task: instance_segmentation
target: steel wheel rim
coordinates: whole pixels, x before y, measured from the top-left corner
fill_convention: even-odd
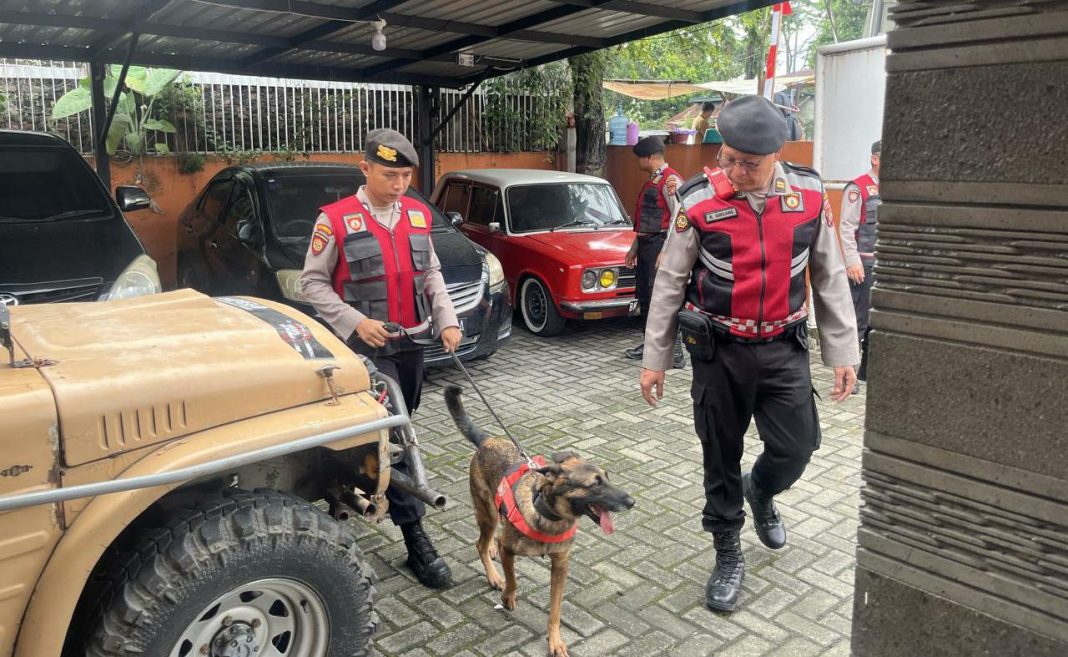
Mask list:
[[[524,285],[524,310],[528,323],[535,331],[543,329],[547,320],[547,316],[545,292],[539,282],[532,279]]]
[[[266,578],[242,584],[219,596],[197,614],[181,635],[170,652],[170,657],[307,657],[327,657],[330,632],[329,616],[322,598],[306,583],[287,578]]]

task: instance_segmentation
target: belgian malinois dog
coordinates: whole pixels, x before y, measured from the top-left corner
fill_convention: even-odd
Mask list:
[[[611,484],[605,471],[569,452],[555,454],[551,463],[527,470],[524,458],[510,440],[488,436],[475,426],[465,411],[461,401],[462,387],[451,385],[445,391],[446,404],[459,430],[478,448],[470,463],[470,492],[480,533],[476,546],[490,586],[502,592],[502,605],[509,610],[515,610],[517,585],[514,567],[514,556],[549,556],[551,560],[551,599],[548,623],[548,649],[551,657],[568,657],[568,649],[560,635],[560,614],[575,526],[582,515],[591,518],[607,535],[615,531],[611,513],[634,507],[634,498]],[[504,570],[503,581],[492,562],[498,556]],[[500,509],[497,501],[499,491],[506,501],[502,506],[512,508]],[[503,513],[502,530],[498,539],[494,536]]]

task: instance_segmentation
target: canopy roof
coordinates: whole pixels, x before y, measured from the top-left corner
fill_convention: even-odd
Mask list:
[[[665,81],[643,80],[636,81],[618,80],[604,80],[603,88],[642,100],[659,100],[712,90],[722,94],[735,95],[757,94],[757,79],[734,79],[734,80],[714,81],[695,84],[685,81]],[[814,84],[815,78],[814,73],[809,70],[776,77],[774,83],[776,90],[797,86]]]
[[[137,34],[132,64],[250,75],[359,82],[384,82],[456,87],[523,67],[541,64],[769,5],[768,0],[481,0],[0,0],[0,57],[123,63]],[[371,44],[377,19],[385,20],[386,49],[374,51]]]

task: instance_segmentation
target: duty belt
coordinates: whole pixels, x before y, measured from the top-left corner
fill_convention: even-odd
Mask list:
[[[767,343],[789,338],[794,334],[789,329],[803,322],[808,316],[807,309],[803,308],[780,320],[758,323],[754,320],[743,319],[709,313],[687,301],[683,306],[688,310],[701,313],[711,319],[717,337],[728,341],[744,343]],[[763,334],[780,328],[784,330],[772,336],[764,336]],[[747,334],[741,336],[732,329]]]

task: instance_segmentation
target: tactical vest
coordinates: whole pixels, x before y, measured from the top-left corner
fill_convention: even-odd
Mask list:
[[[705,170],[705,174],[692,179],[679,191],[685,216],[679,215],[677,229],[683,230],[690,226],[698,232],[699,252],[686,293],[688,303],[708,315],[717,326],[735,336],[754,339],[774,338],[807,317],[805,272],[826,202],[822,183],[815,171],[782,163],[792,193],[778,195],[768,194],[764,212],[757,214],[745,197],[736,193],[723,170]]]
[[[425,273],[430,266],[430,236],[432,216],[424,204],[405,196],[401,197],[400,219],[392,232],[377,222],[371,211],[353,195],[320,209],[330,221],[340,257],[333,276],[333,286],[339,297],[368,317],[381,321],[395,322],[406,328],[417,326],[428,316],[425,295]]]
[[[863,258],[874,258],[875,245],[877,234],[877,211],[880,200],[880,192],[878,184],[869,174],[865,174],[851,182],[858,187],[863,207],[861,218],[855,237],[858,253]]]
[[[661,233],[667,230],[671,223],[670,207],[664,197],[663,192],[669,178],[673,175],[678,176],[677,172],[669,167],[664,166],[657,175],[646,181],[639,194],[635,216],[634,230],[641,234],[654,234]]]

